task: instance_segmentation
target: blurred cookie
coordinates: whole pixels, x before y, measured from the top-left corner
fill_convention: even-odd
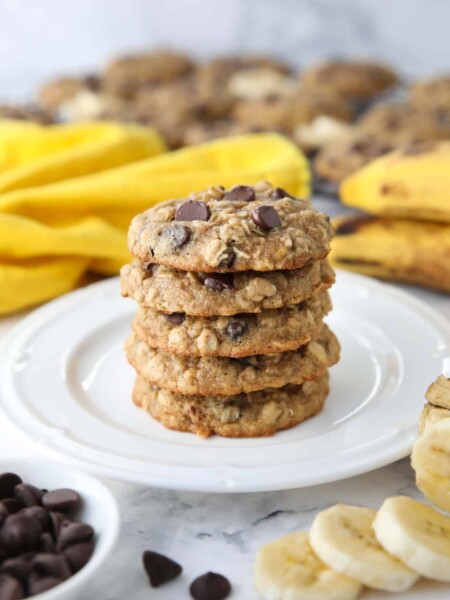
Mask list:
[[[109,120],[128,121],[135,121],[132,105],[124,99],[104,93],[87,90],[80,90],[71,99],[64,102],[59,108],[58,113],[63,121]]]
[[[228,137],[260,132],[261,128],[252,127],[237,123],[230,119],[221,119],[221,120],[209,122],[201,121],[194,122],[186,126],[183,132],[183,146],[194,145],[217,139]]]
[[[446,111],[450,111],[450,74],[442,77],[419,81],[411,86],[408,95],[408,101],[413,105],[421,108],[434,109],[442,109]]]
[[[301,86],[307,89],[325,89],[346,99],[352,101],[368,100],[377,96],[397,82],[398,78],[394,71],[385,65],[376,62],[359,60],[330,60],[305,69],[301,74],[300,79]]]
[[[327,373],[315,380],[306,382],[301,385],[288,385],[279,389],[266,389],[251,393],[225,397],[181,395],[148,384],[138,376],[133,392],[133,400],[135,404],[145,410],[166,427],[178,431],[190,432],[205,437],[215,434],[226,437],[255,437],[272,435],[276,432],[292,427],[317,414],[322,410],[329,388]]]
[[[103,79],[103,87],[109,93],[125,97],[133,97],[137,91],[146,85],[163,83],[185,75],[191,71],[194,66],[191,60],[184,55],[176,52],[160,50],[146,53],[120,57],[111,62],[106,69]]]
[[[260,67],[260,68],[247,69],[239,70],[230,77],[227,84],[227,91],[229,95],[235,98],[247,100],[253,100],[267,97],[282,96],[288,96],[294,94],[298,89],[298,83],[295,78],[291,77],[272,69]]]
[[[239,123],[267,130],[291,131],[300,124],[309,123],[319,116],[326,115],[344,121],[349,121],[351,117],[351,111],[348,105],[344,100],[327,95],[305,92],[301,92],[288,96],[273,96],[251,101],[241,101],[236,104],[231,114]]]
[[[51,110],[57,110],[65,103],[71,100],[80,92],[85,91],[98,92],[101,87],[101,81],[99,77],[95,75],[87,75],[80,77],[62,77],[56,78],[43,84],[38,91],[38,97],[39,103],[44,109]]]
[[[347,175],[357,170],[370,161],[393,150],[395,146],[388,142],[382,141],[364,132],[359,132],[348,139],[339,139],[331,143],[323,148],[314,159],[314,170],[317,175],[329,181],[340,183]]]
[[[350,124],[326,115],[317,116],[311,123],[298,124],[294,129],[292,133],[292,138],[305,152],[310,153],[318,150],[338,140],[345,140],[350,138],[354,133],[354,127]]]
[[[0,105],[0,119],[6,119],[30,121],[40,124],[45,125],[53,123],[55,120],[55,115],[50,111],[31,105],[1,104]]]

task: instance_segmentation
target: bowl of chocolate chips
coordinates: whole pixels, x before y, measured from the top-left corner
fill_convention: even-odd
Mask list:
[[[0,600],[20,600],[31,597],[41,600],[70,600],[83,597],[82,592],[84,585],[102,566],[114,548],[119,529],[119,516],[116,503],[111,493],[101,482],[86,474],[48,461],[23,458],[0,458]]]

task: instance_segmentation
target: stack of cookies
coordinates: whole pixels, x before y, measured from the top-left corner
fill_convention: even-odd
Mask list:
[[[239,185],[227,190],[217,185],[184,199],[164,202],[135,217],[129,230],[129,247],[136,260],[121,269],[122,293],[140,304],[133,323],[133,331],[126,343],[126,356],[138,375],[133,394],[133,401],[168,428],[192,432],[204,437],[214,434],[229,437],[265,436],[291,427],[320,412],[328,393],[328,368],[339,360],[339,343],[322,320],[332,307],[327,290],[334,282],[334,274],[326,260],[329,249],[331,230],[328,217],[314,210],[311,204],[265,182],[253,186]]]

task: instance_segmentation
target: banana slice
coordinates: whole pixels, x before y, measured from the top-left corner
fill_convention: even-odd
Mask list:
[[[450,478],[450,419],[444,419],[430,427],[425,428],[423,435],[417,440],[413,447],[411,458],[412,465],[418,477],[426,477],[429,475],[445,478]]]
[[[440,375],[429,387],[425,395],[425,397],[429,403],[435,406],[443,408],[450,409],[450,379],[449,379],[442,375]]]
[[[419,434],[422,435],[427,427],[431,426],[445,419],[450,418],[450,410],[431,405],[432,404],[426,404],[422,410],[419,420]]]
[[[313,523],[310,534],[311,546],[321,560],[331,568],[361,582],[367,586],[376,589],[394,592],[401,592],[410,588],[418,580],[418,575],[397,559],[389,555],[378,542],[373,531],[372,526],[376,514],[375,510],[353,506],[338,504],[318,514]]]
[[[416,470],[416,484],[418,488],[431,503],[445,511],[450,512],[450,479],[446,478],[438,477],[429,473],[423,474],[419,471]]]
[[[256,590],[264,600],[352,600],[358,597],[362,587],[360,583],[344,575],[337,573],[326,566],[314,553],[309,542],[308,532],[298,532],[287,535],[276,541],[262,547],[257,554],[254,572],[254,586]]]
[[[379,510],[373,524],[374,531],[377,539],[386,551],[393,555],[422,576],[440,581],[450,582],[450,517],[439,513],[431,507],[404,496],[388,498]]]

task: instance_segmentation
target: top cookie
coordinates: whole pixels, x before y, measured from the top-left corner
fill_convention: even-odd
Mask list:
[[[188,199],[170,200],[148,210],[134,218],[130,227],[128,240],[130,252],[144,263],[159,264],[182,270],[209,272],[266,271],[298,268],[325,257],[329,251],[332,234],[328,216],[313,209],[309,201],[295,198],[280,188],[274,188],[266,181],[253,186],[240,185],[225,191],[222,187],[211,187],[203,192],[192,194]]]

